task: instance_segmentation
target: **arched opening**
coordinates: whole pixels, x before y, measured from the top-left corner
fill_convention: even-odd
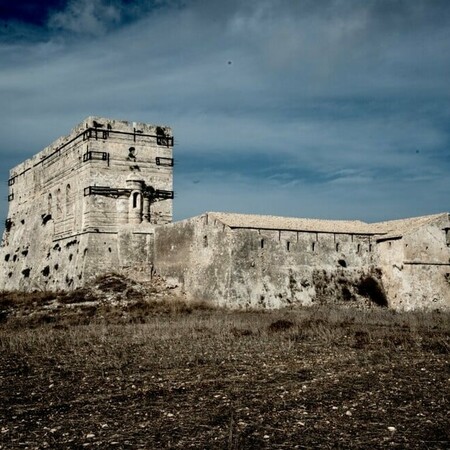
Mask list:
[[[136,190],[131,193],[129,200],[128,222],[137,224],[142,222],[143,201],[143,197],[141,191]]]
[[[132,198],[132,206],[133,208],[137,208],[139,205],[139,200],[140,194],[138,192],[134,192]]]

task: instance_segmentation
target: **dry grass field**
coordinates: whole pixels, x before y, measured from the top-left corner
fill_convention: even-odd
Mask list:
[[[397,313],[381,308],[364,309],[322,306],[271,312],[233,312],[189,304],[178,300],[152,301],[133,292],[125,303],[93,302],[87,292],[80,291],[70,297],[60,297],[58,307],[49,308],[49,294],[24,295],[3,293],[0,297],[0,449],[70,448],[139,449],[309,449],[313,448],[336,449],[445,449],[450,447],[449,386],[450,315],[446,313]]]

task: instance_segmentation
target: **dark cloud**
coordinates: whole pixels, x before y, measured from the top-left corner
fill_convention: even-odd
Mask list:
[[[8,178],[5,169],[36,152],[90,114],[172,125],[176,136],[176,214],[178,218],[212,208],[288,215],[374,219],[431,213],[448,209],[450,122],[448,78],[450,71],[450,3],[446,1],[335,0],[311,1],[266,0],[125,2],[100,0],[80,1],[51,6],[41,22],[27,21],[25,14],[7,19],[22,31],[19,39],[0,39],[0,100],[3,108],[0,124],[3,179]]]

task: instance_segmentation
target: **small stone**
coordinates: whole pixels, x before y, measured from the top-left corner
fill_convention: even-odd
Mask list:
[[[90,439],[95,437],[95,434],[93,433],[88,433],[86,436],[86,438]]]
[[[350,410],[347,410],[345,414],[348,416],[352,416],[352,414]]]
[[[396,428],[391,426],[387,427],[388,431],[393,432],[397,431],[396,430]]]
[[[268,435],[264,435],[263,437],[264,439],[268,439],[271,437]]]

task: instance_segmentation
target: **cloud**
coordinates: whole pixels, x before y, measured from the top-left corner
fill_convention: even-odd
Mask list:
[[[176,215],[178,219],[210,208],[292,215],[351,217],[381,220],[392,216],[425,214],[448,209],[450,120],[448,77],[450,70],[450,5],[446,1],[304,0],[295,2],[280,0],[156,2],[85,0],[65,3],[63,8],[49,10],[44,26],[15,20],[16,39],[0,34],[0,100],[2,109],[0,153],[3,159],[1,177],[8,178],[6,169],[38,151],[90,114],[173,126],[176,140]],[[6,186],[1,197],[6,198]]]
[[[80,34],[99,35],[103,34],[106,30],[121,22],[121,13],[120,4],[116,4],[102,0],[71,0],[63,11],[54,12],[49,19],[48,24],[51,29],[62,30]]]

